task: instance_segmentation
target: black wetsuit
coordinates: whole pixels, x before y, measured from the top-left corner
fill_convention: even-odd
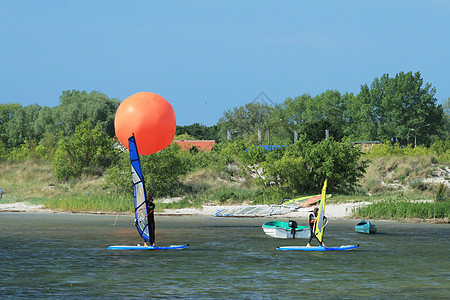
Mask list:
[[[319,241],[314,232],[316,219],[317,217],[315,214],[311,213],[308,218],[308,222],[310,227],[310,236],[308,242],[309,245],[313,238],[316,238],[319,242],[320,245],[323,245],[323,236],[322,238],[322,242]],[[326,223],[325,222],[324,227],[328,221],[326,217],[324,215],[323,219]]]
[[[151,247],[155,242],[155,227],[154,214],[155,204],[152,202],[147,201],[147,205],[148,221],[148,225],[149,239],[150,237],[149,243]]]

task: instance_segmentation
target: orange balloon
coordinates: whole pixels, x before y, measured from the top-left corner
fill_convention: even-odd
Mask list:
[[[171,105],[160,95],[148,92],[139,92],[125,99],[119,106],[116,112],[115,119],[115,132],[118,139],[121,144],[128,149],[128,138],[134,134],[138,148],[139,154],[145,155],[149,155],[164,149],[171,143],[174,137],[176,129],[176,120],[175,113]]]

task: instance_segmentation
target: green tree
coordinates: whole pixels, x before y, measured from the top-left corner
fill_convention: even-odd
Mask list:
[[[306,104],[312,97],[308,94],[304,94],[295,98],[288,98],[279,106],[281,107],[276,111],[280,111],[279,118],[284,120],[293,128],[297,130],[300,128],[305,121],[303,118],[302,114],[306,109]]]
[[[0,139],[2,142],[3,147],[6,149],[12,146],[10,142],[10,141],[7,128],[9,124],[9,121],[13,118],[17,111],[21,110],[23,109],[22,105],[15,103],[9,103],[5,104],[0,104]]]
[[[442,107],[443,107],[444,117],[444,129],[442,134],[442,138],[448,140],[450,136],[450,97],[445,100]]]
[[[214,125],[209,127],[198,123],[194,123],[194,124],[186,126],[178,126],[177,124],[176,135],[181,135],[186,134],[194,138],[194,139],[203,140],[218,140],[218,134],[217,125]]]
[[[343,128],[344,134],[348,139],[355,141],[373,141],[378,140],[377,129],[377,122],[374,110],[374,104],[371,96],[369,87],[366,85],[362,85],[359,94],[355,97],[349,97],[347,102],[346,121],[345,127]]]
[[[350,98],[355,97],[351,94],[341,95],[340,91],[332,90],[327,91],[314,97],[307,94],[302,95],[293,99],[288,97],[281,106],[280,119],[287,123],[290,135],[292,136],[294,130],[301,134],[306,134],[309,140],[318,142],[325,138],[325,130],[329,130],[330,136],[338,140],[342,140],[344,136],[344,130],[346,123],[346,108]]]
[[[232,139],[241,139],[255,143],[258,143],[258,130],[264,131],[265,129],[266,120],[270,118],[273,107],[266,104],[256,103],[248,103],[243,106],[232,109],[225,112],[223,117],[221,117],[217,125],[220,139],[224,141],[227,140],[228,131],[229,133],[230,131]]]
[[[51,107],[43,107],[39,112],[33,124],[33,128],[35,132],[37,137],[42,138],[48,134],[55,135],[55,136],[63,132],[62,127],[59,117],[59,108],[57,107],[49,108]]]
[[[339,91],[333,90],[327,90],[327,91],[313,98],[308,99],[305,104],[305,109],[302,113],[302,118],[304,121],[301,127],[302,133],[306,133],[310,139],[317,142],[325,138],[325,130],[328,129],[333,137],[338,140],[343,138],[342,130],[344,126],[344,122],[343,118],[345,114],[346,106]]]
[[[88,93],[85,91],[79,91],[74,90],[70,91],[63,91],[60,97],[60,104],[57,108],[53,120],[61,129],[65,135],[72,135],[76,127],[86,120],[95,125],[99,125],[111,138],[115,135],[114,124],[115,113],[119,105],[119,100],[115,99],[109,99],[105,94],[95,91]]]
[[[284,137],[287,142],[278,144],[292,144],[294,141],[295,135],[300,133],[305,134],[307,121],[303,118],[305,117],[303,114],[306,110],[307,103],[313,98],[308,94],[304,94],[294,98],[288,98],[281,104],[277,105],[275,110],[274,117],[270,122],[274,122],[282,120],[276,124],[283,126],[284,133],[285,133]],[[280,135],[280,132],[274,132],[274,136]],[[273,129],[277,130],[280,126],[277,126]]]
[[[365,112],[370,112],[370,118],[374,123],[378,140],[390,140],[393,138],[406,142],[412,131],[422,143],[428,145],[435,139],[435,133],[442,131],[443,121],[443,112],[441,106],[436,105],[435,90],[429,83],[424,84],[419,72],[412,74],[412,72],[406,73],[401,72],[391,79],[388,74],[384,74],[380,79],[375,78],[369,90],[366,86],[362,86],[362,97],[368,97],[368,99],[360,99],[362,103],[370,103],[372,108]]]
[[[23,107],[19,106],[14,109],[13,115],[10,119],[6,124],[6,135],[8,140],[8,144],[12,147],[16,147],[23,143],[26,140],[39,140],[40,137],[37,135],[34,129],[33,124],[38,115],[41,108],[39,105],[33,104],[35,105],[31,105]]]

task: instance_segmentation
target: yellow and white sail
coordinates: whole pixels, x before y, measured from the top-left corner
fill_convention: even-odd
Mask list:
[[[319,205],[319,209],[317,217],[315,224],[315,229],[314,231],[315,235],[320,242],[322,242],[323,237],[323,233],[324,225],[325,205],[326,195],[327,179],[325,179],[322,191],[321,199]]]

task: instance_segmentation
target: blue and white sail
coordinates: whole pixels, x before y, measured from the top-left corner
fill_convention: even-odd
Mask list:
[[[138,231],[141,236],[144,240],[148,241],[150,240],[148,224],[148,216],[149,212],[147,211],[145,186],[144,179],[140,163],[139,155],[134,135],[128,139],[129,144],[129,148],[133,186],[135,209],[135,224]]]

